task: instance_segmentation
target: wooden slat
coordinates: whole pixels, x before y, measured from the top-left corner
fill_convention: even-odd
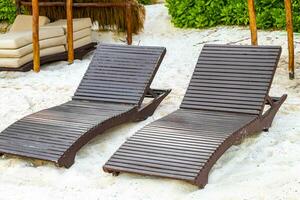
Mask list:
[[[85,100],[105,102],[116,103],[139,104],[141,103],[145,93],[145,89],[149,87],[166,51],[165,48],[159,47],[144,47],[136,46],[114,45],[107,45],[101,44],[95,52],[92,61],[77,90],[73,98],[79,100]],[[126,91],[126,87],[130,88],[130,92]]]
[[[236,114],[208,111],[204,112],[200,111],[192,111],[183,109],[179,109],[171,114],[159,120],[148,125],[128,139],[113,155],[104,166],[104,169],[111,171],[124,172],[132,172],[142,174],[153,175],[193,181],[204,165],[214,152],[224,141],[231,133],[253,120],[256,116],[241,114]],[[210,135],[205,134],[207,127],[216,131]],[[174,128],[174,124],[177,124],[177,127],[186,127],[188,130]],[[226,137],[221,137],[215,132],[221,132]],[[223,126],[227,126],[227,128],[218,128]],[[166,128],[160,128],[161,124]],[[189,124],[185,123],[189,120]]]
[[[268,94],[276,66],[280,53],[280,47],[271,47],[265,46],[261,47],[218,45],[206,45],[201,54],[194,73],[180,109],[146,126],[132,136],[117,150],[103,167],[106,172],[126,172],[158,176],[179,179],[188,181],[198,184],[197,179],[200,174],[207,175],[207,170],[212,166],[207,166],[209,162],[218,150],[226,148],[235,142],[236,138],[242,137],[244,128],[258,119],[259,115],[262,111],[266,96]],[[206,180],[201,180],[204,184]]]
[[[80,138],[89,131],[93,130],[93,128],[115,117],[117,117],[134,109],[134,106],[91,102],[71,101],[64,104],[32,114],[16,122],[0,133],[0,153],[6,153],[33,158],[53,161],[57,162],[66,151]]]
[[[180,108],[193,109],[199,109],[220,111],[245,113],[258,115],[262,111],[266,96],[269,91],[274,72],[276,68],[281,51],[280,47],[256,46],[255,47],[247,46],[215,45],[205,45],[202,52],[199,57],[196,68],[193,75],[189,86]]]
[[[92,136],[100,133],[108,128],[127,120],[131,120],[131,115],[136,113],[138,108],[142,101],[165,54],[165,48],[159,47],[145,47],[131,46],[109,45],[100,45],[96,51],[90,65],[79,86],[72,101],[66,103],[61,105],[37,112],[18,121],[0,133],[0,153],[6,153],[39,159],[52,161],[61,164],[61,159],[67,162],[73,159],[66,156],[73,156],[80,147],[88,142]]]

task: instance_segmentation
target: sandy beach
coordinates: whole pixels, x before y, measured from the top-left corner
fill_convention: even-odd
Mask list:
[[[163,46],[167,48],[167,54],[152,84],[152,88],[163,89],[172,89],[171,93],[159,107],[153,116],[142,122],[123,125],[106,132],[93,140],[79,151],[76,157],[75,163],[70,169],[58,168],[53,163],[47,163],[41,166],[34,166],[31,160],[6,156],[0,157],[0,200],[36,199],[109,200],[188,200],[192,199],[203,200],[230,200],[235,199],[252,200],[294,200],[299,199],[300,191],[300,68],[296,69],[296,80],[289,80],[287,68],[287,40],[285,31],[259,31],[259,45],[279,45],[284,48],[271,90],[272,95],[279,96],[287,92],[288,98],[276,117],[272,126],[269,131],[247,139],[240,145],[231,147],[215,165],[210,174],[208,183],[204,189],[199,188],[182,181],[130,174],[125,173],[115,177],[102,171],[102,166],[124,141],[145,125],[166,115],[179,108],[181,102],[186,90],[200,52],[205,43],[216,44],[250,44],[250,33],[247,27],[219,27],[201,30],[191,29],[178,29],[172,25],[167,9],[163,4],[146,6],[147,13],[144,32],[133,37],[134,45]],[[40,73],[0,72],[0,132],[19,119],[31,113],[63,103],[71,99],[92,57],[91,53],[82,60],[76,60],[71,66],[64,62],[58,62],[43,66]],[[104,43],[114,43],[125,44],[124,35],[120,35],[109,32],[93,32],[94,39]],[[300,66],[300,34],[295,34],[296,67]]]

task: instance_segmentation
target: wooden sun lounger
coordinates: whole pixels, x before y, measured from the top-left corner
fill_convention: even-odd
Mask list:
[[[200,56],[189,86],[182,103],[179,109],[163,118],[148,125],[129,138],[113,155],[103,167],[104,171],[117,175],[120,172],[126,172],[157,176],[184,180],[203,187],[207,184],[209,171],[215,163],[229,147],[242,141],[245,136],[260,132],[269,128],[278,109],[286,99],[286,94],[279,98],[272,98],[268,96],[270,87],[281,52],[281,47],[265,46],[256,46],[205,45]],[[266,104],[270,105],[269,109],[263,113]]]
[[[0,134],[0,153],[5,154],[9,154],[50,161],[54,162],[59,166],[69,167],[73,164],[76,153],[80,148],[96,136],[110,128],[126,122],[142,120],[153,114],[155,109],[171,90],[154,90],[150,89],[150,85],[161,63],[166,51],[164,47],[147,47],[116,45],[101,45],[96,50],[92,60],[76,92],[71,101],[27,116],[11,125]],[[146,104],[142,104],[144,97],[150,97],[155,99]]]
[[[66,50],[65,52],[57,53],[52,55],[42,56],[40,59],[40,63],[41,65],[54,62],[61,61],[67,61],[68,59],[68,53]],[[85,45],[76,49],[74,49],[74,58],[77,59],[81,60],[86,54],[96,49],[97,43],[92,43]],[[14,68],[0,67],[0,72],[3,71],[16,71],[25,72],[29,71],[33,69],[33,61],[31,61],[27,63],[21,66],[22,67]]]

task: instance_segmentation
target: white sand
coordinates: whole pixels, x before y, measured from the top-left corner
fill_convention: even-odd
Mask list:
[[[300,82],[299,77],[292,81],[288,79],[287,67],[286,34],[280,31],[259,33],[259,44],[267,44],[282,45],[284,50],[271,92],[277,96],[288,92],[289,98],[275,119],[273,126],[268,133],[262,133],[258,136],[247,139],[240,145],[230,148],[218,162],[210,173],[209,182],[205,188],[201,190],[187,183],[180,181],[135,175],[125,174],[115,177],[102,172],[102,166],[112,154],[125,140],[137,130],[147,124],[177,109],[183,97],[203,43],[223,43],[250,44],[249,31],[245,28],[221,27],[203,30],[182,30],[173,27],[167,14],[167,9],[162,5],[147,6],[147,17],[144,33],[134,37],[134,43],[142,45],[158,45],[167,47],[168,52],[154,81],[153,87],[160,88],[173,88],[172,93],[160,106],[154,116],[143,122],[124,125],[99,136],[77,154],[75,163],[70,169],[56,168],[52,163],[34,168],[29,160],[4,157],[0,159],[0,199],[6,200],[29,199],[97,199],[102,200],[118,199],[123,200],[130,199],[161,199],[165,200],[172,199],[229,199],[273,199],[299,199],[300,193]],[[47,65],[38,75],[32,72],[24,73],[0,73],[0,131],[22,117],[26,115],[70,100],[84,73],[91,59],[90,54],[82,61],[78,61],[69,66],[64,62]],[[117,43],[122,43],[123,37],[109,33],[101,33],[99,39],[106,42]],[[300,45],[296,42],[297,62],[299,57]],[[298,77],[300,76],[300,70],[296,70]],[[295,41],[300,41],[298,34]]]

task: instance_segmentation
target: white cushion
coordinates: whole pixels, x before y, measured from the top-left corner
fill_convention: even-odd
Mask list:
[[[33,60],[33,53],[31,53],[27,55],[20,58],[0,58],[0,67],[11,68],[18,68],[27,63]],[[41,49],[40,54],[40,56],[44,56],[51,55],[63,52],[65,51],[65,49],[64,45],[60,45],[60,46],[51,47],[49,48]]]
[[[83,46],[88,44],[92,42],[91,36],[87,36],[87,37],[82,38],[78,40],[74,41],[73,48],[76,49]],[[67,43],[66,45],[66,49],[68,49]]]
[[[0,36],[0,49],[19,49],[17,48],[23,47],[29,44],[32,44],[32,32],[30,31],[24,31],[20,32],[11,32],[1,35]],[[64,34],[64,30],[61,28],[55,28],[47,29],[41,28],[39,32],[39,39],[42,40],[56,37],[65,35]]]
[[[87,28],[80,30],[73,33],[73,39],[74,41],[78,40],[87,36],[91,36],[91,30],[90,28]]]
[[[14,22],[11,27],[9,31],[11,32],[26,31],[32,30],[32,16],[30,15],[18,15],[14,21]],[[50,21],[46,16],[40,16],[39,19],[39,26],[43,26],[51,22]]]
[[[90,18],[76,18],[74,19],[73,20],[73,32],[74,32],[87,28],[91,28],[92,24],[92,22]],[[54,27],[63,27],[65,30],[66,33],[67,29],[67,21],[66,19],[62,19],[48,24],[45,26]]]
[[[16,49],[0,49],[0,58],[19,58],[24,56],[33,52],[33,46],[34,45],[30,44],[23,47]],[[55,46],[63,45],[66,44],[66,37],[64,36],[60,36],[58,37],[42,40],[41,39],[39,43],[40,45],[40,49],[43,49]]]

